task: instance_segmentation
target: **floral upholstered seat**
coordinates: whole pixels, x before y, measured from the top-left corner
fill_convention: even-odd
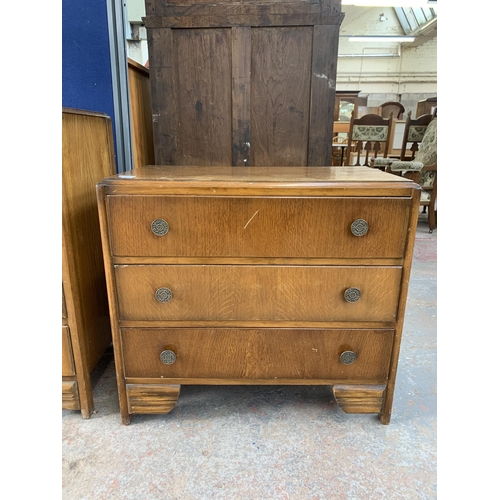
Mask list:
[[[394,160],[389,158],[373,158],[369,166],[386,170],[387,172],[413,178],[419,183],[422,189],[421,194],[421,205],[429,207],[429,219],[430,233],[436,226],[436,206],[437,184],[437,117],[431,121],[427,127],[419,149],[413,161]]]

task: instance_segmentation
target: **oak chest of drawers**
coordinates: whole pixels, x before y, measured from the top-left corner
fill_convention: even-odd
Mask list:
[[[274,384],[331,385],[337,402],[346,413],[376,413],[386,425],[390,420],[418,211],[419,187],[406,179],[365,167],[203,167],[147,166],[102,180],[97,187],[97,191],[122,421],[127,424],[135,413],[166,413],[174,407],[183,384]]]

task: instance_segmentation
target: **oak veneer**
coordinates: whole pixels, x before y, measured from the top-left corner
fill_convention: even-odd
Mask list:
[[[62,109],[62,268],[62,322],[63,326],[62,347],[62,409],[80,410],[83,418],[89,418],[94,408],[90,373],[111,343],[111,333],[97,204],[95,197],[95,185],[101,178],[115,174],[113,139],[110,118],[104,114],[67,108]]]
[[[166,413],[174,407],[182,384],[330,384],[341,408],[348,413],[376,413],[385,425],[390,420],[421,188],[410,180],[365,167],[204,167],[148,166],[101,180],[97,192],[111,319],[122,423],[128,424],[133,413]],[[168,232],[156,233],[155,218],[168,221]]]

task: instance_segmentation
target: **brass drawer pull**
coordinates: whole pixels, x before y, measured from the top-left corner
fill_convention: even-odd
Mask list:
[[[157,236],[163,236],[167,234],[169,230],[169,224],[163,219],[155,219],[151,224],[151,229],[153,233]]]
[[[170,350],[165,350],[161,352],[160,357],[161,362],[167,365],[170,365],[176,362],[176,355],[174,351]]]
[[[155,297],[158,302],[164,303],[168,302],[172,299],[173,295],[170,289],[166,288],[159,288],[155,293]]]
[[[344,297],[346,301],[351,303],[355,302],[359,300],[361,296],[361,293],[359,289],[354,287],[351,287],[346,289],[344,293]]]
[[[368,230],[368,222],[363,219],[356,219],[351,225],[351,233],[355,236],[362,236],[366,234]]]
[[[345,351],[341,353],[340,357],[340,361],[344,364],[348,365],[349,364],[353,364],[356,359],[356,354],[352,351]]]

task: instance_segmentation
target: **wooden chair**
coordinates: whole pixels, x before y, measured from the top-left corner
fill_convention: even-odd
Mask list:
[[[385,119],[378,115],[374,114],[368,114],[358,118],[351,117],[345,163],[347,166],[352,164],[356,166],[360,166],[361,155],[363,151],[364,161],[363,166],[370,166],[370,158],[375,158],[380,157],[387,158],[390,147],[389,141],[391,134],[393,123],[392,113],[389,118]]]
[[[380,115],[384,118],[389,118],[391,111],[394,119],[401,119],[405,111],[405,107],[401,103],[394,101],[389,101],[380,105]]]
[[[403,134],[402,144],[399,159],[405,161],[410,161],[414,160],[415,156],[418,151],[428,125],[433,120],[433,115],[429,114],[423,115],[415,119],[411,119],[411,111],[409,111],[407,117]]]
[[[371,160],[370,165],[375,168],[383,169],[388,172],[410,178],[419,184],[422,188],[420,203],[424,211],[428,206],[428,213],[429,231],[431,234],[437,225],[437,121],[437,117],[431,120],[427,127],[419,148],[413,160],[406,161],[388,158],[376,158]]]

